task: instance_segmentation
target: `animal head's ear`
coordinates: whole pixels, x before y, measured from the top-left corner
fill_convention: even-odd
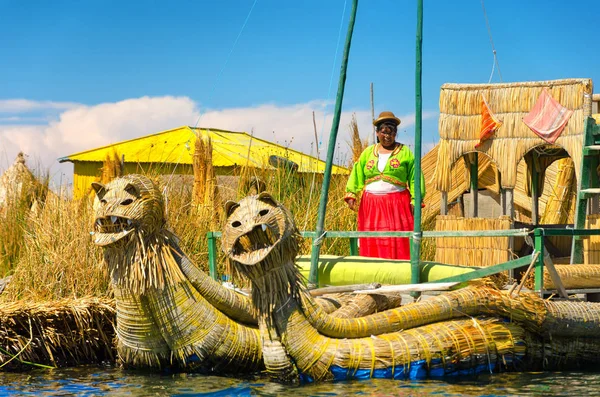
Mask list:
[[[267,192],[263,192],[258,195],[258,200],[271,205],[275,207],[279,206],[278,205],[274,198],[268,193]]]
[[[106,193],[106,189],[105,185],[102,184],[97,182],[92,182],[92,187],[95,192],[97,197],[101,200],[104,196]]]
[[[124,190],[128,193],[136,197],[140,197],[140,191],[138,187],[135,184],[129,183],[125,186]]]
[[[232,201],[227,201],[224,206],[226,216],[228,217],[232,214],[235,209],[239,207],[239,203]]]

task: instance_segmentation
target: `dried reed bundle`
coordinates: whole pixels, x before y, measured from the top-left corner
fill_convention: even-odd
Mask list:
[[[569,223],[573,221],[576,187],[575,171],[573,161],[569,158],[558,160],[556,167],[548,167],[546,170],[546,176],[548,180],[554,180],[555,184],[553,187],[540,223],[547,224],[562,224]]]
[[[83,298],[40,303],[18,301],[0,304],[0,338],[2,342],[0,349],[0,367],[4,370],[20,370],[40,365],[58,367],[82,364],[100,363],[104,361],[114,361],[113,341],[114,335],[114,303],[111,299]]]
[[[352,167],[355,162],[357,162],[363,152],[369,144],[369,139],[367,138],[363,140],[360,137],[357,120],[355,114],[353,114],[349,127],[350,129],[350,140],[349,144],[351,151],[352,156],[349,163],[349,167]]]
[[[598,358],[600,355],[600,344],[598,340],[593,338],[579,337],[565,337],[553,336],[550,338],[536,338],[532,337],[527,339],[528,355],[526,366],[532,371],[543,370],[561,370],[570,368],[577,369],[581,369],[596,368],[598,364]]]
[[[213,225],[216,225],[216,206],[217,188],[215,172],[213,167],[212,150],[212,143],[208,133],[200,131],[195,143],[195,148],[193,158],[194,181],[192,195],[192,201],[198,211],[198,216],[204,219],[211,219]]]
[[[4,172],[0,178],[0,209],[5,211],[7,206],[25,202],[30,206],[34,200],[40,184],[25,163],[25,156],[21,151],[17,156],[13,164]]]
[[[499,370],[519,361],[526,354],[525,335],[521,328],[514,324],[479,319],[457,320],[429,325],[400,332],[359,339],[344,339],[332,340],[319,334],[303,320],[297,311],[290,316],[285,328],[287,335],[298,334],[305,336],[286,339],[286,349],[293,358],[299,372],[306,374],[316,381],[370,377],[382,377],[398,379],[413,378],[421,378],[427,376],[450,376],[462,370],[476,371],[477,366],[482,366],[487,370]]]
[[[588,264],[576,264],[572,265],[554,265],[564,287],[568,289],[589,288],[596,288],[600,287],[600,265]],[[544,289],[554,289],[558,288],[554,284],[546,268],[544,269],[543,282]],[[528,278],[526,284],[529,288],[533,288],[534,284],[534,278],[532,273]]]
[[[381,294],[360,294],[351,296],[340,308],[331,314],[332,317],[345,318],[356,318],[365,316],[374,313],[401,306],[402,300],[400,294],[389,294],[385,295]]]
[[[122,161],[116,149],[113,149],[112,152],[107,153],[106,157],[103,163],[101,170],[100,183],[106,184],[118,177],[121,177],[124,173]]]

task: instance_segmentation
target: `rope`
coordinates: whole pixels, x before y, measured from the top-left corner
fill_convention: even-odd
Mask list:
[[[492,36],[491,29],[487,15],[484,3],[484,0],[481,0],[482,7],[485,20],[488,33],[490,40],[491,45],[494,58],[494,61],[491,74],[489,79],[488,84],[491,82],[492,78],[495,68],[497,68],[499,77],[501,82],[503,81],[498,60],[497,55]]]
[[[249,20],[253,10],[258,0],[254,0],[254,1],[238,34],[230,50],[222,67],[219,72],[211,89],[209,93],[207,102],[207,104],[212,97],[216,89],[217,84],[219,81],[225,69],[242,34]],[[201,113],[198,118],[194,126],[196,128],[203,114]]]
[[[340,44],[343,27],[343,24],[345,13],[347,6],[347,0],[345,0],[342,14],[340,20],[340,25],[338,31],[338,36],[331,70],[328,90],[326,100],[325,107],[323,110],[323,119],[319,138],[317,137],[316,124],[313,111],[313,122],[315,130],[316,158],[317,158],[316,167],[318,167],[318,163],[320,159],[320,150],[322,146],[322,141],[324,132],[326,117],[326,107],[330,100],[335,70]],[[310,186],[308,204],[307,208],[311,208],[311,204],[316,184],[316,173],[314,171]],[[307,211],[303,228],[305,231],[308,223],[309,212]]]
[[[249,20],[253,10],[258,1],[259,0],[254,0],[254,1],[230,50],[226,58],[224,63],[216,77],[214,82],[205,102],[209,104],[216,90],[217,85],[226,67],[227,66],[237,44]],[[168,181],[166,182],[165,187],[170,185],[175,174],[176,169],[180,162],[183,152],[181,150],[175,166],[169,177]],[[195,130],[204,114],[201,110],[190,134],[191,138],[197,139],[198,137],[195,132]],[[190,151],[190,140],[188,140],[185,145],[186,149]],[[206,129],[207,133],[211,129]]]
[[[320,236],[313,241],[313,246],[317,246],[321,245],[327,233],[325,230]]]
[[[338,31],[338,35],[334,57],[331,70],[330,79],[327,96],[326,107],[331,97],[331,91],[332,89],[336,63],[340,45],[341,37],[343,29],[343,24],[345,13],[347,6],[347,0],[345,0],[342,14],[340,20],[340,25]],[[317,154],[322,146],[322,143],[326,117],[326,113],[324,109],[323,116],[323,121],[321,129],[321,133],[319,138],[319,142],[317,142]]]

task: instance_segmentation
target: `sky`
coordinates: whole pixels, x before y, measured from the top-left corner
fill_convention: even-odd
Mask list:
[[[54,183],[67,184],[72,180],[72,163],[59,164],[57,158],[75,153],[185,125],[247,132],[309,154],[325,156],[339,80],[340,67],[352,0],[204,0],[186,1],[90,0],[84,1],[0,0],[0,172],[12,164],[19,150],[25,152],[30,168],[50,172]],[[478,0],[460,1],[424,0],[422,93],[423,103],[422,153],[429,151],[438,141],[439,93],[443,83],[488,83],[547,80],[566,78],[590,78],[600,83],[600,36],[594,22],[600,14],[600,1],[580,0],[576,4],[559,0]],[[335,158],[340,162],[347,158],[351,116],[356,116],[362,138],[372,137],[370,87],[373,83],[375,114],[389,109],[402,119],[397,140],[410,145],[414,142],[415,90],[416,1],[394,0],[360,0],[350,54]],[[498,67],[494,66],[492,41],[497,55]]]

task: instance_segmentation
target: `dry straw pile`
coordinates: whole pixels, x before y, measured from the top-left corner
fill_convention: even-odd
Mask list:
[[[85,299],[67,299],[44,303],[22,302],[6,303],[0,306],[0,339],[2,343],[0,350],[0,370],[11,370],[28,368],[32,366],[49,366],[53,367],[114,361],[113,345],[114,331],[113,324],[114,314],[114,302],[108,299],[94,298]]]

